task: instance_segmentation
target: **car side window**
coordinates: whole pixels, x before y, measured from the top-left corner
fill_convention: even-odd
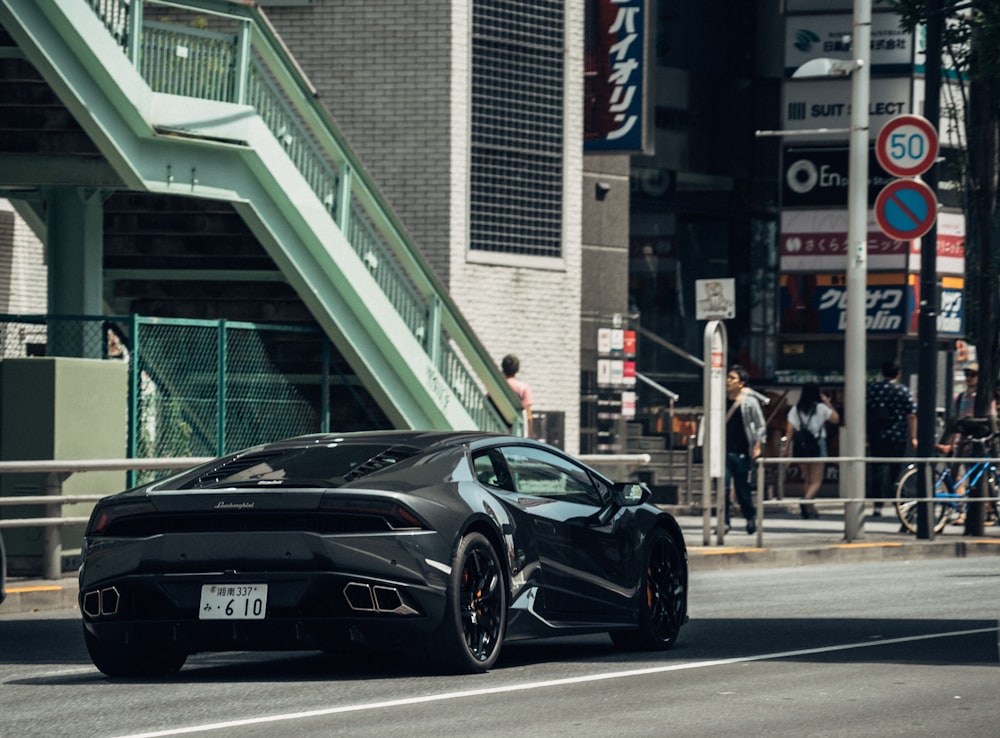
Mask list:
[[[499,487],[499,478],[494,467],[492,458],[487,454],[482,454],[474,457],[473,462],[476,477],[480,483],[488,486]]]
[[[566,500],[593,505],[602,505],[602,496],[585,470],[566,459],[541,449],[524,446],[509,446],[503,448],[502,452],[513,477],[515,491],[520,494]]]

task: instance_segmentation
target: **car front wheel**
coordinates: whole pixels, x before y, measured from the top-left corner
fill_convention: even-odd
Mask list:
[[[422,650],[432,666],[440,670],[455,673],[471,673],[487,671],[496,663],[503,642],[507,620],[507,593],[500,560],[495,550],[486,537],[479,533],[470,533],[462,538],[455,553],[444,618],[437,630],[424,641]]]
[[[681,627],[685,621],[687,609],[687,567],[682,550],[667,531],[659,529],[651,533],[648,543],[643,585],[638,594],[639,626],[633,630],[613,631],[611,635],[613,642],[620,648],[631,650],[667,650],[675,644]]]

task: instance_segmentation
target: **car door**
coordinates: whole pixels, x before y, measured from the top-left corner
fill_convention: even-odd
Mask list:
[[[530,521],[541,567],[542,596],[536,606],[540,614],[554,622],[604,624],[630,621],[633,616],[637,576],[636,555],[636,527],[631,512],[620,508],[610,515],[610,490],[583,467],[560,455],[530,445],[509,445],[500,449],[509,472],[508,484],[515,494],[518,506]]]

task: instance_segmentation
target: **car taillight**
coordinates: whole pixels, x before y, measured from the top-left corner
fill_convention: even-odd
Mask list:
[[[156,508],[150,501],[139,501],[115,504],[106,504],[96,508],[91,517],[87,531],[87,536],[101,535],[106,534],[113,524],[126,518],[155,514]]]
[[[391,500],[374,499],[340,498],[333,495],[326,495],[320,503],[320,511],[327,513],[334,513],[347,515],[377,517],[382,518],[391,530],[419,530],[425,527],[418,517],[410,510]]]

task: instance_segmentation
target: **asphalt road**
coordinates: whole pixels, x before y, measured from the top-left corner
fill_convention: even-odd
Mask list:
[[[290,736],[518,736],[804,736],[997,736],[998,730],[1000,558],[988,558],[697,572],[692,575],[691,618],[674,650],[665,654],[621,654],[603,636],[507,645],[497,669],[475,677],[429,677],[382,655],[337,660],[313,654],[211,654],[192,657],[182,671],[172,679],[123,682],[106,679],[89,664],[74,611],[0,616],[0,736]]]

